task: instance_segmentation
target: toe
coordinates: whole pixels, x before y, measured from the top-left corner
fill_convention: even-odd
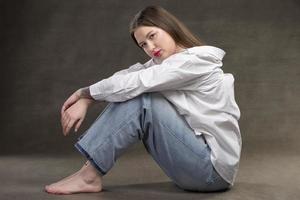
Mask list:
[[[45,185],[45,191],[49,193],[51,193],[51,188],[48,184],[46,187]]]
[[[54,194],[56,193],[54,189],[52,189],[54,188],[50,186],[52,185],[47,185],[46,187],[45,185],[45,190],[47,193]]]

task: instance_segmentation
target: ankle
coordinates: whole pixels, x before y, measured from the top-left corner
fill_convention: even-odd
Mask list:
[[[84,168],[86,168],[82,171],[81,175],[84,181],[88,183],[90,183],[94,182],[98,180],[101,180],[101,176],[100,175],[94,167],[93,165],[88,162],[86,162]]]

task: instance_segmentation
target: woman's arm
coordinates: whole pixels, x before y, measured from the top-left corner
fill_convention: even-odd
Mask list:
[[[75,103],[80,99],[82,98],[87,99],[88,99],[89,104],[93,102],[94,100],[90,94],[89,87],[83,87],[85,88],[81,88],[74,92],[64,103],[62,107],[62,108],[61,112],[65,111],[67,109]]]
[[[222,61],[216,61],[210,57],[199,58],[193,54],[178,54],[167,59],[161,65],[154,65],[148,68],[134,72],[122,75],[115,75],[101,81],[90,86],[91,95],[94,99],[99,100],[113,102],[121,102],[135,97],[144,92],[151,92],[171,90],[178,90],[187,89],[193,85],[199,85],[206,79],[208,75],[214,72],[222,73],[222,69],[218,69],[222,66]]]
[[[75,126],[75,133],[78,130],[85,117],[88,108],[95,100],[91,97],[89,89],[89,87],[85,87],[78,90],[73,93],[65,102],[62,107],[61,112],[61,123],[64,135],[67,135],[72,127]]]
[[[129,68],[125,69],[115,72],[112,76],[119,75],[123,75],[133,72],[141,70],[146,68],[143,64],[139,63],[137,63],[135,64],[130,66]],[[148,64],[148,63],[149,62],[145,63]]]

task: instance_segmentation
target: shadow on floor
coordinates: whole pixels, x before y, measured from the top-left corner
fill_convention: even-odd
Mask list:
[[[106,189],[102,195],[107,197],[113,194],[125,195],[123,199],[141,199],[139,198],[148,199],[170,199],[174,200],[181,199],[221,199],[223,200],[228,199],[255,200],[260,200],[258,199],[267,200],[271,199],[274,200],[281,200],[290,199],[299,200],[299,191],[295,189],[288,189],[284,188],[284,193],[282,192],[283,188],[273,185],[251,183],[237,182],[234,187],[229,190],[218,192],[201,193],[199,192],[190,192],[182,190],[175,185],[171,182],[158,182],[160,183],[139,184],[116,186],[111,186]]]
[[[189,192],[180,189],[170,182],[157,182],[159,183],[135,184],[129,185],[107,186],[102,193],[86,193],[70,195],[56,195],[46,194],[40,186],[28,185],[22,187],[22,190],[10,191],[4,191],[1,195],[2,200],[10,199],[37,200],[43,199],[44,200],[52,199],[73,200],[115,200],[113,199],[121,200],[160,199],[169,200],[167,199],[177,200],[181,199],[188,200],[200,199],[218,200],[270,200],[283,200],[287,199],[292,200],[299,200],[299,192],[295,190],[285,190],[284,194],[280,187],[271,185],[237,182],[233,188],[224,192],[203,193]]]

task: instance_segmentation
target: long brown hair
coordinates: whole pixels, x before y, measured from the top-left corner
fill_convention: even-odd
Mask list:
[[[196,46],[200,46],[204,43],[197,37],[181,22],[174,16],[163,8],[159,6],[148,6],[142,10],[137,13],[131,21],[129,29],[131,36],[135,43],[139,46],[134,35],[136,29],[141,26],[155,26],[160,28],[167,32],[170,36],[174,39],[175,43],[182,47],[188,48]]]

